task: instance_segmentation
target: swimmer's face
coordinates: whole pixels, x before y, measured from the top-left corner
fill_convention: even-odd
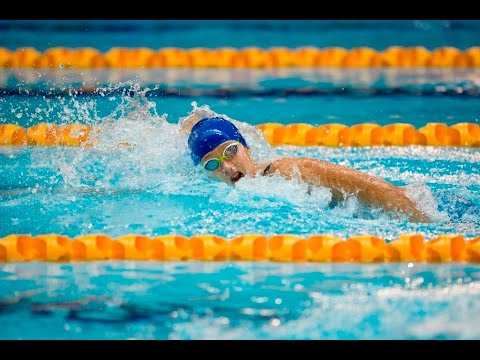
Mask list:
[[[244,176],[253,174],[255,170],[255,166],[249,154],[248,149],[241,144],[235,141],[228,141],[221,144],[204,156],[201,161],[201,166],[206,167],[208,172],[214,177],[222,181],[232,185],[239,181]],[[213,159],[221,159],[216,169],[212,171],[209,171],[207,162],[211,161]]]

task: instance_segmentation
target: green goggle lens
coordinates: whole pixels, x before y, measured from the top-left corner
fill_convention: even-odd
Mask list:
[[[219,166],[222,160],[226,159],[230,159],[234,157],[236,154],[238,150],[238,143],[234,143],[229,145],[224,149],[222,156],[219,158],[214,158],[210,159],[203,164],[203,166],[206,170],[211,171],[212,171],[216,170]]]

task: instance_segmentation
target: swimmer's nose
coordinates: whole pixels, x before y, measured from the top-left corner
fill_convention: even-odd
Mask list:
[[[220,165],[222,173],[225,175],[228,175],[232,173],[232,171],[236,171],[235,165],[231,163],[228,159],[223,160]]]

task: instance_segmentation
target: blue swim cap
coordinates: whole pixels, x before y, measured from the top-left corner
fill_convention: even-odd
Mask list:
[[[219,145],[230,140],[235,140],[239,142],[244,146],[248,148],[245,140],[235,125],[226,119],[219,117],[215,117],[211,118],[204,118],[194,125],[188,139],[188,145],[191,151],[191,156],[195,165],[199,164],[201,160],[206,154],[214,149]]]

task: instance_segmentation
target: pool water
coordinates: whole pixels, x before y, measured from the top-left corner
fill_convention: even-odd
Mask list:
[[[454,263],[442,265],[422,264],[359,265],[351,264],[206,263],[95,262],[64,264],[29,263],[3,265],[0,272],[0,307],[2,323],[0,335],[3,339],[318,339],[478,339],[480,315],[479,295],[480,267]]]
[[[255,125],[271,122],[320,124],[341,123],[349,126],[369,122],[378,124],[409,123],[418,128],[429,122],[478,123],[480,73],[478,69],[399,69],[191,70],[120,70],[0,69],[0,123],[14,123],[26,128],[44,122],[60,124],[79,123],[100,128],[99,143],[92,147],[0,146],[0,238],[12,234],[59,234],[72,237],[100,232],[115,237],[132,233],[151,236],[212,234],[229,239],[242,234],[293,234],[305,237],[315,234],[331,234],[345,239],[350,236],[369,234],[391,241],[403,233],[421,233],[427,240],[442,234],[463,234],[468,240],[480,235],[480,152],[479,148],[410,146],[346,148],[270,146]],[[460,263],[434,264],[410,263],[388,264],[355,264],[249,262],[174,262],[116,261],[65,263],[5,263],[0,265],[0,339],[480,339],[480,265]],[[309,195],[304,184],[275,177],[243,179],[233,187],[210,179],[201,168],[193,168],[186,146],[186,136],[179,131],[178,120],[199,106],[235,120],[251,147],[253,157],[260,161],[282,156],[307,156],[349,166],[407,188],[407,194],[435,220],[429,224],[412,223],[398,215],[362,205],[354,197],[332,206],[330,190],[316,187]],[[235,24],[217,22],[213,28],[226,30],[208,47],[256,45],[261,46],[358,46],[371,46],[379,50],[391,45],[392,37],[401,46],[453,46],[464,48],[476,45],[478,21],[402,21],[391,23],[314,21],[300,26],[298,22],[285,21],[281,30],[277,22],[249,21]],[[201,22],[75,22],[68,27],[65,23],[0,21],[0,30],[7,42],[4,47],[35,46],[40,50],[53,46],[94,46],[103,52],[111,46],[112,36],[128,29],[118,46],[172,46],[171,39],[178,39],[177,47],[204,46],[212,31]],[[328,28],[328,37],[311,35]],[[33,30],[38,32],[36,40],[27,34]],[[118,147],[119,142],[128,142],[134,146]],[[158,42],[158,32],[165,32],[162,42]],[[138,36],[152,31],[155,36]],[[90,28],[79,35],[78,28]]]
[[[123,47],[149,47],[155,49],[163,47],[178,47],[182,48],[205,47],[209,48],[258,46],[262,47],[283,46],[288,47],[311,46],[323,47],[340,46],[347,48],[366,46],[381,50],[391,45],[406,46],[422,45],[429,49],[441,46],[455,46],[462,49],[478,45],[477,35],[480,28],[480,20],[295,20],[210,20],[0,20],[0,27],[3,46],[14,49],[21,46],[33,46],[42,51],[51,47],[94,47],[103,52],[114,46]]]
[[[177,123],[179,118],[187,115],[192,109],[191,102],[195,101],[200,105],[206,104],[215,111],[254,125],[270,122],[285,124],[294,123],[308,123],[316,126],[327,123],[341,123],[349,126],[360,123],[371,122],[383,125],[400,122],[410,123],[419,128],[429,122],[441,122],[451,125],[461,122],[478,123],[480,87],[480,68],[460,69],[437,68],[419,69],[399,68],[375,69],[297,68],[275,70],[241,69],[99,70],[23,69],[2,70],[0,80],[4,92],[0,99],[0,116],[2,121],[27,127],[43,122],[55,120],[62,123],[79,123],[93,124],[104,121],[106,117],[120,119],[124,108],[118,106],[126,101],[129,93],[136,83],[140,84],[148,101],[153,102],[158,115],[166,114],[168,122]]]
[[[26,127],[42,122],[90,124],[100,129],[100,143],[92,148],[50,147],[0,147],[3,172],[0,176],[3,201],[0,210],[4,218],[1,236],[13,233],[57,233],[73,237],[81,234],[104,232],[112,236],[136,233],[154,236],[175,233],[191,236],[197,234],[215,234],[219,236],[232,237],[247,233],[290,233],[307,236],[318,233],[330,233],[343,238],[366,233],[391,240],[403,232],[421,233],[428,238],[442,234],[458,233],[474,238],[480,230],[480,154],[477,148],[412,146],[408,147],[379,147],[349,148],[270,146],[253,122],[221,113],[208,103],[211,97],[199,97],[206,102],[200,105],[194,96],[182,97],[183,104],[149,94],[156,91],[134,79],[102,89],[98,94],[78,94],[72,85],[66,94],[52,89],[53,96],[42,95],[41,89],[49,89],[54,80],[50,80],[28,94],[10,94],[2,97],[4,116]],[[198,107],[205,108],[230,117],[241,126],[254,157],[260,161],[282,156],[296,156],[317,158],[352,167],[407,188],[409,194],[435,221],[430,224],[411,223],[393,214],[365,207],[354,198],[331,208],[331,191],[318,187],[309,195],[305,185],[294,181],[286,182],[274,177],[242,179],[234,188],[210,179],[202,169],[192,167],[186,146],[186,136],[180,132],[178,120]],[[309,109],[311,116],[302,120],[313,125],[355,119],[351,112],[367,107],[358,103],[362,97],[336,95],[299,95],[278,104],[284,111],[277,121],[288,123],[288,116]],[[443,99],[440,93],[434,96],[370,95],[362,98],[388,112],[389,123],[399,122],[419,116],[418,103],[431,113],[435,98]],[[228,99],[242,115],[252,111],[262,114],[277,106],[278,96],[257,96],[258,100],[247,94]],[[436,120],[447,123],[448,113],[458,113],[474,123],[477,109],[477,95],[468,95],[460,101],[444,101]],[[173,113],[185,109],[175,120],[168,115],[171,108]],[[412,123],[419,128],[432,119],[424,119]],[[336,108],[337,118],[325,121],[331,115],[330,108]],[[121,141],[135,146],[117,147]],[[321,106],[328,101],[333,101],[329,108]],[[299,83],[295,78],[288,78],[291,84]],[[392,118],[394,113],[402,113],[401,118]]]
[[[199,105],[194,96],[168,99],[152,95],[135,81],[121,85],[129,90],[108,96],[58,94],[54,96],[10,94],[2,98],[4,116],[26,127],[43,121],[59,123],[79,122],[99,126],[102,132],[100,144],[90,149],[62,147],[0,147],[1,236],[16,233],[44,234],[55,233],[73,237],[84,234],[105,233],[113,237],[133,233],[154,236],[174,233],[183,235],[214,234],[229,239],[245,233],[275,234],[290,233],[307,237],[313,234],[332,234],[343,238],[363,234],[375,235],[390,241],[402,233],[421,233],[428,239],[441,234],[461,234],[471,239],[480,233],[480,152],[474,148],[395,147],[347,148],[270,146],[247,120],[253,100],[250,95],[224,100],[245,117],[242,125],[255,157],[259,159],[286,155],[318,158],[353,167],[408,188],[410,193],[436,221],[430,224],[411,223],[400,217],[361,205],[355,198],[330,208],[330,191],[318,188],[309,195],[304,185],[272,178],[244,179],[233,188],[209,179],[204,172],[191,166],[186,147],[186,137],[180,134],[177,120],[165,115],[171,109],[180,118]],[[201,263],[98,262],[66,264],[36,263],[2,264],[0,276],[1,338],[12,339],[320,339],[470,339],[479,337],[478,266],[458,264],[431,265],[410,263],[389,265],[244,263]],[[331,108],[322,106],[328,96],[298,96],[277,103],[278,97],[259,97],[255,104],[259,124],[277,104],[287,110],[279,112],[279,122],[288,123],[288,114],[304,111],[310,108],[311,116],[302,119],[316,125],[330,122],[328,109],[336,109],[339,120],[352,119],[361,96],[333,96]],[[406,119],[419,118],[416,103],[427,109],[436,99],[447,110],[437,113],[440,121],[449,122],[444,114],[455,113],[464,101],[464,115],[475,117],[476,95],[467,96],[458,101],[445,101],[449,96],[434,95],[420,103],[418,96],[394,95],[362,98],[394,113],[401,112]],[[203,96],[203,106],[216,103],[215,97]],[[135,147],[117,148],[118,141],[133,143]]]
[[[306,186],[296,182],[285,182],[276,177],[244,179],[233,188],[225,184],[212,181],[203,174],[190,166],[172,144],[170,151],[162,151],[171,161],[159,159],[155,149],[150,160],[139,162],[144,152],[137,153],[133,151],[99,152],[76,149],[32,148],[2,152],[2,183],[0,212],[2,219],[1,237],[13,233],[57,233],[73,237],[89,233],[107,233],[114,236],[136,233],[154,236],[175,233],[190,236],[197,234],[213,234],[231,238],[246,233],[260,233],[264,234],[291,233],[306,236],[319,233],[330,233],[343,238],[366,233],[391,240],[403,232],[420,233],[429,238],[446,233],[460,233],[474,238],[480,231],[479,213],[480,181],[478,152],[467,149],[366,149],[280,148],[275,151],[281,155],[305,156],[322,159],[350,166],[407,188],[436,221],[430,224],[412,223],[401,217],[362,205],[354,198],[330,208],[331,194],[327,189],[316,189],[308,196]]]

